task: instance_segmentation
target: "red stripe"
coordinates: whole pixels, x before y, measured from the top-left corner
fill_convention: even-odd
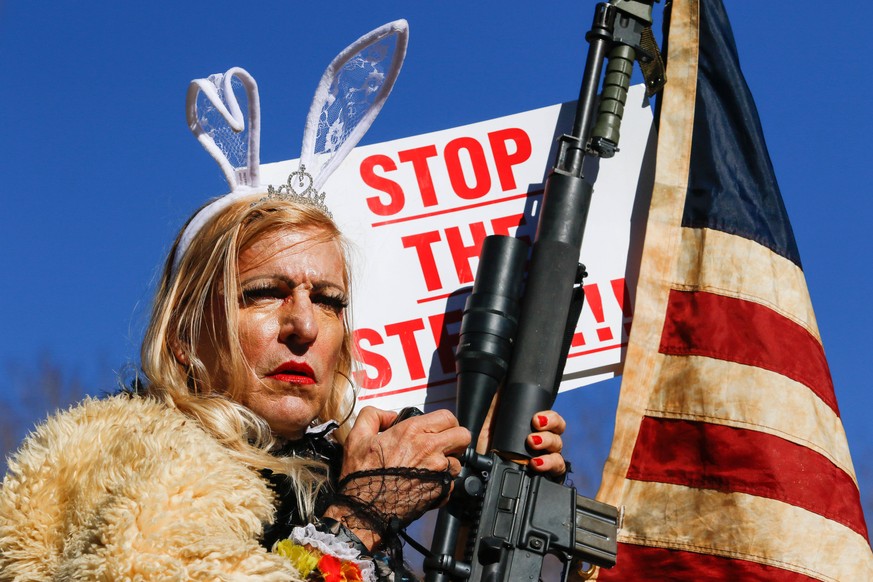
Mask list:
[[[629,479],[660,482],[721,491],[745,493],[781,501],[807,510],[844,525],[867,538],[867,531],[858,489],[850,476],[823,456],[808,448],[766,433],[700,422],[645,417],[642,421],[636,446],[627,475]]]
[[[379,398],[399,394],[420,390],[423,390],[447,384],[453,383],[457,380],[453,377],[440,380],[389,391],[382,391],[374,390],[365,394],[360,395],[356,398],[359,400],[366,400],[374,398]]]
[[[382,221],[375,222],[370,225],[373,228],[412,221],[424,219],[436,216],[465,211],[482,207],[493,205],[524,198],[532,198],[543,194],[543,189],[532,191],[496,199],[490,199],[486,201],[458,207],[444,209],[436,211],[403,217]]]
[[[699,355],[757,367],[779,373],[805,385],[839,415],[828,365],[821,344],[803,327],[762,305],[752,302],[700,291],[694,292],[671,290],[666,318],[659,352],[670,355]]]
[[[616,566],[609,570],[601,569],[597,580],[604,581],[614,581],[649,580],[651,575],[657,575],[657,580],[669,580],[673,582],[694,582],[747,581],[754,580],[780,582],[818,582],[819,579],[775,567],[748,561],[683,551],[626,544],[619,544]]]

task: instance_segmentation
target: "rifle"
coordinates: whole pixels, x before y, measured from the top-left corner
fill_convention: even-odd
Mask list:
[[[424,563],[427,582],[538,580],[546,554],[556,555],[564,564],[565,580],[572,568],[611,567],[616,559],[619,513],[616,508],[576,494],[575,488],[559,484],[526,468],[530,455],[525,444],[533,414],[552,407],[558,389],[570,343],[584,300],[582,280],[587,274],[578,260],[593,187],[583,179],[585,157],[610,158],[618,151],[619,130],[634,60],[640,60],[649,93],[654,94],[666,81],[651,26],[653,0],[613,0],[597,5],[591,31],[586,36],[589,49],[572,132],[559,138],[555,165],[547,180],[525,288],[521,293],[527,248],[518,238],[496,235],[485,238],[474,286],[465,306],[456,356],[457,380],[457,413],[460,424],[470,430],[475,444],[494,396],[500,388],[489,455],[478,455],[472,448],[467,451],[449,503],[439,511],[431,551]],[[608,60],[603,92],[598,100],[598,90],[607,54]],[[458,544],[463,525],[468,533],[466,544]]]

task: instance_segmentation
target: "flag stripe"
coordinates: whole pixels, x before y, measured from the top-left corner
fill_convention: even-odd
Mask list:
[[[646,572],[667,573],[671,582],[699,582],[703,580],[710,582],[733,582],[737,580],[766,580],[772,582],[813,582],[819,579],[771,566],[743,560],[676,550],[627,544],[619,544],[617,565],[609,571],[602,570],[597,580],[634,580],[644,578]]]
[[[597,498],[613,505],[621,505],[626,471],[632,455],[640,420],[655,385],[654,381],[661,356],[657,352],[663,326],[667,293],[664,283],[672,277],[679,252],[681,218],[688,180],[697,67],[699,3],[686,1],[672,3],[669,36],[671,48],[666,63],[669,82],[663,91],[658,114],[658,136],[656,174],[649,208],[634,307],[634,320],[623,370],[621,394],[617,408],[615,432]]]
[[[821,344],[807,330],[767,308],[756,303],[705,292],[691,292],[671,290],[660,348],[660,352],[671,355],[701,355],[766,369],[783,374],[805,385],[839,415],[829,370]]]
[[[650,416],[701,421],[766,432],[811,449],[824,456],[854,479],[855,473],[850,454],[845,444],[845,432],[839,417],[818,398],[811,397],[807,387],[780,374],[759,368],[698,356],[660,356],[659,364],[661,384],[648,403],[645,414]]]
[[[686,290],[702,290],[756,302],[765,305],[802,326],[820,342],[820,336],[813,310],[809,300],[808,288],[802,270],[790,261],[755,242],[717,230],[701,228],[681,228],[682,240],[676,275],[676,279],[683,284],[673,286]]]
[[[807,448],[766,433],[700,422],[666,419],[644,418],[637,438],[646,445],[635,450],[628,473],[629,478],[644,481],[653,481],[762,496],[796,505],[843,524],[866,538],[867,531],[861,507],[859,491],[853,479],[823,456]]]
[[[620,542],[710,554],[751,561],[805,574],[825,581],[873,580],[873,564],[867,539],[843,525],[801,508],[772,499],[740,493],[728,493],[662,483],[627,480],[623,502],[626,509],[623,527],[619,535]],[[664,579],[671,579],[671,572],[656,572]],[[692,564],[676,564],[680,570],[690,569]]]

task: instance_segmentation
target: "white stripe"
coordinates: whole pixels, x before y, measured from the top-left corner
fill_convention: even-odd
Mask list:
[[[680,228],[687,189],[697,81],[699,6],[697,1],[674,2],[670,24],[670,42],[666,73],[669,80],[663,91],[660,119],[655,183],[649,209],[634,310],[634,320],[626,356],[612,448],[604,470],[598,499],[614,505],[620,503],[622,486],[636,441],[643,412],[658,376],[656,359],[669,293],[668,281],[672,281],[681,243]]]
[[[830,582],[848,582],[873,580],[873,554],[866,539],[847,527],[814,513],[782,502],[740,493],[724,493],[675,485],[627,480],[624,498],[626,513],[623,528],[618,537],[620,542],[703,553],[746,560],[800,573]]]

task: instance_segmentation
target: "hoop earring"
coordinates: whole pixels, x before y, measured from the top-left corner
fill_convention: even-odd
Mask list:
[[[357,398],[357,391],[354,384],[352,380],[348,375],[338,370],[334,373],[341,376],[345,379],[348,384],[351,391],[351,405],[345,417],[338,423],[342,426],[352,418]]]

